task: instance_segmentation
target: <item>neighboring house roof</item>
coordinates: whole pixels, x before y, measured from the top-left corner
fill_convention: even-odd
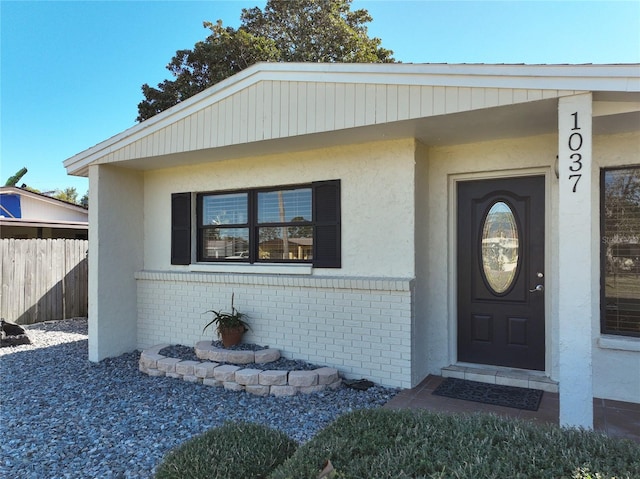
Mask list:
[[[141,170],[214,161],[243,156],[287,152],[326,146],[414,136],[429,146],[557,132],[557,98],[582,92],[594,92],[594,131],[625,131],[625,124],[637,124],[640,111],[640,64],[609,65],[364,64],[258,63],[167,110],[65,161],[64,165],[70,174],[87,176],[90,164],[120,163]]]
[[[88,229],[88,212],[87,208],[16,187],[0,187],[0,226],[26,226],[79,229]]]

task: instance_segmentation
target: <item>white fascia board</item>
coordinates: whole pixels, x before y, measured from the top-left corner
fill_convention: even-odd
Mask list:
[[[340,83],[392,84],[404,85],[561,90],[580,91],[640,92],[640,64],[604,65],[501,65],[475,64],[409,64],[395,63],[373,64],[351,63],[270,63],[262,62],[254,65],[234,75],[169,109],[64,161],[63,164],[69,174],[87,175],[87,167],[104,156],[144,137],[260,81],[290,81]]]
[[[309,81],[339,83],[401,84],[408,85],[479,87],[601,91],[640,91],[640,64],[612,65],[498,65],[476,64],[363,64],[265,63],[262,71],[266,80]]]
[[[0,217],[0,226],[9,226],[32,227],[43,227],[58,228],[79,229],[84,230],[88,229],[88,222],[65,221],[51,220],[46,220],[14,218],[10,218]]]

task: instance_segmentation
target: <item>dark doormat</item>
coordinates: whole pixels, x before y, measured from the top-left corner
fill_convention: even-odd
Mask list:
[[[434,395],[483,403],[520,409],[534,411],[538,410],[543,393],[544,391],[525,388],[483,383],[455,378],[446,378],[433,392]]]

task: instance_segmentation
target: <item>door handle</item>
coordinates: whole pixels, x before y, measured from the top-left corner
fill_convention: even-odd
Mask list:
[[[543,292],[544,290],[544,286],[541,284],[537,284],[534,289],[530,289],[529,291],[530,293],[539,292]]]

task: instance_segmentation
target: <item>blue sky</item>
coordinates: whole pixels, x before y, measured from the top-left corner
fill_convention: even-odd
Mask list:
[[[171,76],[165,66],[178,49],[190,48],[208,35],[201,22],[222,19],[225,25],[238,27],[241,8],[264,7],[265,0],[204,1],[20,1],[2,0],[0,4],[1,117],[0,181],[3,185],[7,178],[24,166],[30,170],[21,182],[44,191],[74,186],[82,196],[88,189],[88,179],[67,176],[62,164],[64,160],[134,125],[138,104],[143,98],[140,87],[144,83],[154,85]],[[355,0],[351,9],[366,8],[373,17],[368,33],[382,39],[383,47],[393,50],[396,60],[411,63],[640,63],[640,1],[501,1],[497,2],[404,0]]]

